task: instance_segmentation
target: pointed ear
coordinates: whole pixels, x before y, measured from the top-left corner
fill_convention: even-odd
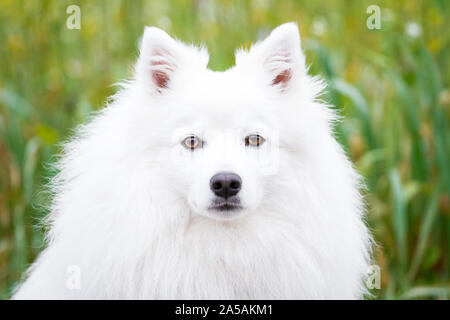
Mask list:
[[[136,69],[137,77],[143,78],[145,80],[151,80],[148,84],[154,93],[161,93],[163,89],[167,89],[175,71],[178,67],[177,59],[179,48],[177,48],[177,42],[173,39],[164,31],[155,27],[146,27],[143,36],[140,47],[140,54]]]
[[[199,48],[187,45],[170,37],[167,33],[160,29],[155,27],[146,27],[143,36],[140,47],[140,55],[136,67],[136,78],[143,80],[146,85],[150,88],[153,94],[161,94],[165,89],[170,89],[174,79],[183,68],[183,72],[189,72],[189,68],[206,68],[209,59],[208,54],[205,48]]]
[[[273,30],[267,38],[250,49],[249,56],[252,60],[256,58],[259,64],[263,69],[264,73],[269,77],[270,85],[279,88],[280,91],[287,91],[299,73],[304,71],[305,67],[305,61],[304,56],[301,50],[300,37],[297,25],[294,23],[286,23]]]

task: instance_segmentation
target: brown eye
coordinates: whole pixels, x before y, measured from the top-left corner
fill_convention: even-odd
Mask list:
[[[193,135],[187,137],[182,141],[182,145],[186,148],[192,150],[202,146],[203,144],[203,142],[197,137]]]
[[[245,145],[248,146],[259,147],[263,142],[264,144],[265,139],[261,136],[257,134],[252,134],[254,135],[250,135],[245,138]]]

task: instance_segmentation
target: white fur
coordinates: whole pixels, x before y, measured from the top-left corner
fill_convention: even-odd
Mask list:
[[[52,185],[54,196],[49,222],[48,245],[28,271],[28,276],[13,298],[160,299],[301,299],[360,298],[364,291],[363,280],[370,258],[370,236],[363,221],[364,208],[359,190],[359,178],[332,134],[333,111],[316,99],[324,85],[308,75],[296,25],[289,23],[276,28],[269,37],[249,50],[236,52],[236,66],[224,72],[213,72],[207,69],[208,57],[206,50],[184,45],[157,28],[146,28],[141,46],[141,55],[136,66],[136,77],[125,86],[111,104],[86,125],[81,127],[73,140],[66,145],[65,153],[59,164],[60,172]],[[212,196],[208,181],[214,173],[226,170],[236,172],[242,179],[241,199],[245,209],[226,217],[207,208]],[[192,152],[183,148],[180,142],[188,134],[196,134],[205,140],[204,148]],[[259,148],[247,148],[243,143],[245,135],[259,132],[267,141]],[[69,289],[67,284],[71,276],[69,266],[78,266],[81,273],[80,289]],[[156,71],[170,78],[167,88],[159,88],[151,77]],[[288,69],[292,77],[284,83],[272,85],[273,78]]]

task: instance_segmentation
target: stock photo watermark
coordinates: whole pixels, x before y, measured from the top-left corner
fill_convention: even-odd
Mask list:
[[[66,27],[71,30],[75,29],[80,30],[81,28],[81,10],[79,6],[77,5],[71,5],[67,7],[66,12],[69,16],[67,18],[66,23]]]
[[[381,268],[377,265],[371,265],[368,267],[366,281],[365,279],[366,287],[370,290],[375,289],[377,290],[381,289]]]
[[[75,265],[71,265],[67,267],[66,272],[67,277],[66,281],[66,285],[67,289],[72,290],[81,290],[81,269],[79,266]]]
[[[366,273],[365,286],[370,290],[381,290],[381,270],[380,266],[376,265],[370,265]],[[67,277],[66,281],[66,285],[67,289],[72,290],[81,290],[81,268],[76,265],[71,265],[67,267],[66,272]]]
[[[193,161],[200,165],[201,163],[233,166],[241,159],[246,161],[251,164],[252,169],[257,171],[260,175],[273,175],[277,173],[279,169],[279,130],[275,128],[265,129],[259,134],[244,134],[240,130],[230,129],[219,130],[213,129],[206,130],[198,137],[184,132],[190,131],[185,128],[179,128],[174,131],[172,139],[175,143],[175,147],[172,149],[171,156],[172,163],[176,165],[182,166]],[[185,146],[179,142],[190,136],[198,138],[201,144],[196,150],[186,150]],[[250,145],[248,139],[260,139],[257,146]],[[248,152],[257,147],[259,152]],[[205,149],[202,153],[201,149]]]
[[[381,10],[379,6],[375,5],[371,5],[367,7],[366,12],[369,15],[366,21],[366,25],[369,30],[380,30],[381,28]]]

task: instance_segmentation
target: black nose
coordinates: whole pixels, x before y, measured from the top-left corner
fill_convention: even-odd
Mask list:
[[[239,175],[229,172],[223,172],[216,174],[211,178],[210,183],[210,189],[213,191],[215,195],[220,197],[227,198],[236,195],[241,189],[242,181]]]

